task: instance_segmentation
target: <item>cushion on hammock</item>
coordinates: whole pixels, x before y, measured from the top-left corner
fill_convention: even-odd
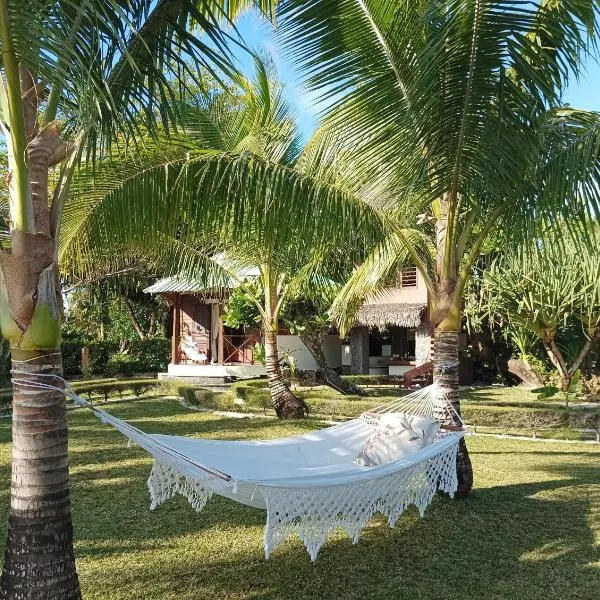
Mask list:
[[[418,415],[411,415],[403,413],[390,413],[381,415],[376,431],[369,438],[365,446],[355,460],[357,464],[370,467],[402,459],[408,457],[432,442],[439,430],[439,423],[431,417]]]

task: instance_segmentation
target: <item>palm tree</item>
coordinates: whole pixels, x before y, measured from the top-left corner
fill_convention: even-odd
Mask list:
[[[327,152],[315,150],[316,155],[338,168],[338,177],[358,195],[390,209],[389,235],[345,288],[337,309],[356,306],[356,299],[379,290],[392,270],[407,259],[419,269],[430,295],[430,317],[435,330],[435,366],[443,391],[458,409],[458,336],[463,292],[473,265],[490,233],[509,221],[511,231],[543,214],[549,216],[566,209],[577,195],[585,195],[587,208],[598,207],[598,154],[600,131],[598,115],[570,110],[560,106],[561,94],[570,76],[577,76],[583,56],[594,50],[598,27],[598,3],[594,0],[579,2],[504,2],[500,0],[418,0],[400,3],[393,0],[316,0],[308,4],[300,0],[283,0],[280,4],[280,28],[290,51],[306,74],[307,83],[329,103]],[[468,491],[473,477],[465,446],[459,456],[460,494]],[[421,214],[419,227],[413,215]]]
[[[339,277],[363,257],[366,239],[379,239],[381,228],[376,212],[343,191],[317,178],[304,176],[296,168],[300,152],[299,135],[288,103],[269,63],[257,57],[254,82],[238,77],[228,96],[211,88],[199,90],[194,98],[187,98],[180,108],[186,119],[186,130],[166,148],[160,147],[127,159],[107,160],[99,186],[85,173],[75,181],[78,191],[66,208],[61,253],[66,271],[85,277],[85,268],[99,269],[98,247],[107,253],[107,270],[116,270],[120,262],[140,253],[159,261],[162,270],[213,281],[234,278],[247,293],[259,311],[264,338],[267,378],[276,413],[282,418],[301,418],[307,414],[306,404],[292,393],[280,370],[277,337],[282,307],[287,298],[317,274]],[[124,211],[136,213],[136,221],[122,219]],[[246,273],[253,267],[259,273],[247,282]],[[261,293],[256,295],[256,281]]]
[[[0,0],[0,35],[2,76],[0,80],[0,122],[8,150],[10,225],[10,252],[0,253],[1,334],[10,342],[14,370],[18,373],[13,398],[13,449],[11,507],[0,598],[81,598],[74,561],[68,475],[66,406],[61,387],[60,327],[62,316],[61,295],[58,283],[57,247],[62,213],[75,167],[84,157],[90,165],[120,134],[119,143],[131,145],[142,128],[150,135],[171,127],[179,116],[167,100],[174,98],[172,87],[177,75],[190,71],[186,60],[193,60],[214,72],[234,69],[225,46],[229,36],[218,25],[254,2],[240,0],[236,2],[169,0],[156,2],[126,1]],[[194,23],[198,31],[189,30],[187,24]],[[272,8],[265,0],[262,8]]]

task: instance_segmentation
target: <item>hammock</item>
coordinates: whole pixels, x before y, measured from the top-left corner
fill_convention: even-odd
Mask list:
[[[264,551],[267,559],[277,545],[292,534],[297,532],[314,562],[328,535],[340,527],[357,543],[365,525],[376,512],[383,513],[392,528],[409,505],[416,505],[421,517],[438,489],[452,496],[457,488],[456,459],[459,442],[465,431],[439,432],[432,443],[402,459],[371,467],[359,466],[354,461],[377,426],[377,421],[368,414],[347,422],[299,436],[265,441],[216,441],[146,433],[83,400],[65,383],[64,391],[75,403],[92,409],[102,422],[110,425],[151,454],[154,460],[148,483],[152,509],[178,494],[185,496],[193,508],[200,512],[214,493],[253,507],[267,509],[267,518],[264,534]],[[453,408],[445,401],[439,386],[435,383],[371,412],[432,416],[441,422],[449,422]],[[14,384],[57,389],[55,385],[16,378]]]

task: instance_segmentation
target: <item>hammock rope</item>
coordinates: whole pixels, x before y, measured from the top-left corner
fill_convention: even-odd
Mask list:
[[[88,408],[104,423],[110,425],[153,456],[154,462],[148,481],[152,509],[177,494],[182,494],[196,510],[200,511],[215,492],[238,502],[268,510],[264,535],[264,550],[267,558],[279,543],[296,532],[302,541],[314,561],[330,533],[341,527],[356,543],[370,518],[377,512],[386,516],[391,527],[409,505],[415,505],[422,517],[438,489],[453,495],[457,488],[456,459],[459,443],[466,431],[441,431],[432,443],[402,459],[371,467],[358,466],[354,460],[376,428],[377,416],[362,415],[355,419],[296,437],[254,442],[208,440],[147,433],[97,407],[78,395],[67,381],[58,375],[32,372],[17,368],[11,371],[13,385],[26,388],[61,392],[78,406]],[[398,413],[433,417],[439,421],[449,419],[464,423],[435,378],[433,384],[417,390],[393,402],[371,409],[370,414]]]

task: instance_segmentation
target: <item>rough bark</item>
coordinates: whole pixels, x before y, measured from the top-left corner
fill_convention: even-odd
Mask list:
[[[522,359],[509,359],[507,363],[508,371],[517,377],[526,385],[532,387],[539,387],[544,385],[544,381],[542,377],[525,359],[521,358]]]
[[[15,384],[13,396],[13,442],[10,516],[0,596],[4,600],[76,600],[81,597],[75,566],[69,494],[69,479],[67,449],[67,426],[65,397],[61,392],[36,389]],[[36,378],[37,373],[63,375],[60,350],[24,351],[12,350],[13,368],[30,374],[17,376],[26,380],[49,382],[48,378]]]
[[[450,425],[462,425],[456,414],[460,415],[460,407],[458,389],[459,385],[458,360],[458,331],[446,331],[436,328],[434,336],[434,377],[455,411],[445,411],[444,416]],[[460,443],[458,453],[457,462],[458,487],[455,497],[462,498],[469,494],[473,484],[473,474],[471,461],[463,438]]]
[[[308,409],[303,400],[292,393],[281,373],[279,362],[277,343],[277,334],[273,331],[268,331],[265,335],[265,357],[268,385],[276,414],[281,419],[297,419],[306,417],[308,413]]]
[[[31,384],[15,384],[13,392],[13,441],[11,503],[4,564],[0,585],[0,600],[79,600],[81,596],[74,560],[69,493],[66,405],[62,391],[31,386],[32,382],[52,384],[60,388],[60,380],[41,375],[62,375],[60,351],[60,328],[62,310],[56,263],[56,241],[52,236],[48,195],[48,168],[67,156],[57,122],[52,122],[40,129],[36,116],[43,99],[44,84],[36,83],[35,73],[20,65],[20,81],[24,126],[27,143],[28,188],[22,213],[32,217],[19,223],[12,221],[10,254],[0,250],[0,323],[3,337],[10,342],[14,371],[25,371],[14,376]],[[10,185],[11,211],[22,204],[22,191]]]
[[[303,331],[299,336],[315,360],[322,374],[324,383],[333,389],[345,395],[352,395],[365,396],[366,394],[364,390],[348,381],[344,380],[339,374],[330,367],[324,354],[322,347],[322,332]]]

